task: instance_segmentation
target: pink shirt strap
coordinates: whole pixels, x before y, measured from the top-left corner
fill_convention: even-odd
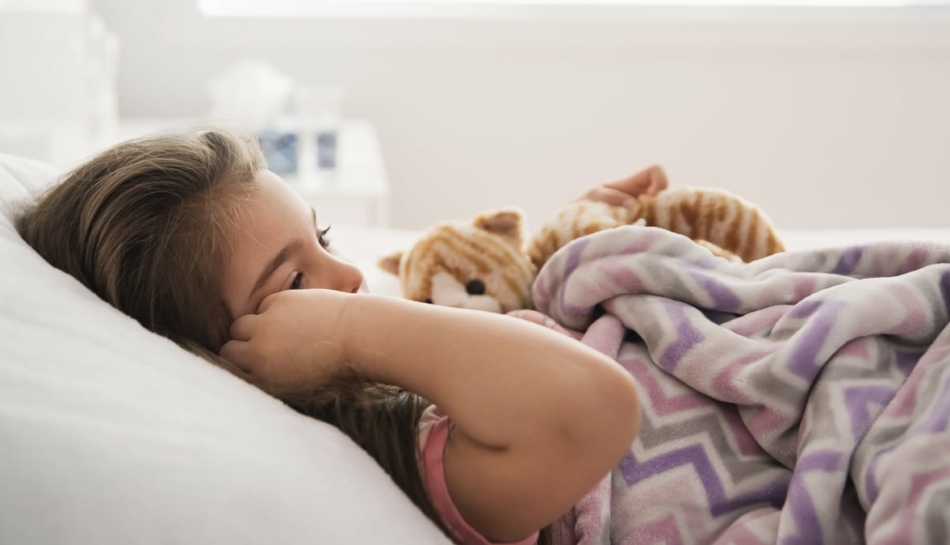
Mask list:
[[[452,532],[456,540],[465,545],[534,545],[538,538],[538,531],[521,541],[505,543],[491,542],[469,525],[457,510],[448,492],[445,479],[443,459],[446,446],[453,426],[449,418],[433,405],[425,410],[419,424],[419,464],[424,486],[437,513]]]

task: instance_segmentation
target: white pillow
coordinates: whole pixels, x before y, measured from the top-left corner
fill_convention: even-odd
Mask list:
[[[94,295],[73,278],[47,264],[15,233],[5,207],[0,224],[0,543],[35,544],[392,543],[448,543],[441,533],[417,510],[373,460],[335,428],[297,414],[278,401],[147,330]],[[23,198],[52,179],[56,171],[35,161],[0,155],[0,202]]]

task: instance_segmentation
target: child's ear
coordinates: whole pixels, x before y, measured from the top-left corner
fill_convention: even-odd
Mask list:
[[[519,210],[513,208],[509,208],[492,213],[480,215],[475,218],[473,222],[476,227],[483,229],[489,232],[509,239],[514,245],[520,247],[523,240],[523,231],[522,227],[524,220],[524,214]]]
[[[380,269],[393,275],[398,276],[401,259],[404,252],[398,251],[380,259],[377,264]]]

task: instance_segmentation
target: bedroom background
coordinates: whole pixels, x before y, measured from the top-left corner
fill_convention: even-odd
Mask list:
[[[73,143],[91,146],[90,131],[109,132],[108,120],[201,118],[211,110],[208,82],[242,59],[260,59],[297,81],[332,83],[346,87],[343,116],[368,121],[375,130],[387,187],[385,223],[409,230],[508,204],[522,206],[534,222],[593,183],[617,179],[653,162],[665,165],[674,184],[722,186],[760,204],[781,228],[946,227],[950,192],[950,9],[942,2],[904,7],[888,1],[785,2],[765,7],[759,2],[706,3],[675,7],[634,2],[522,2],[514,8],[477,2],[435,2],[412,11],[379,1],[374,6],[288,17],[279,10],[306,10],[307,2],[214,2],[194,0],[49,0],[43,1],[0,1],[4,73],[17,73],[0,92],[0,151],[34,150],[66,164],[83,154]],[[115,51],[95,51],[78,32],[77,19],[98,18]],[[85,67],[103,55],[115,55],[115,66]]]
[[[723,186],[759,204],[770,214],[790,249],[900,238],[950,242],[950,3],[946,0],[904,5],[897,0],[676,0],[442,0],[407,8],[394,0],[341,0],[332,5],[315,0],[0,0],[0,206],[23,199],[47,186],[63,169],[115,141],[228,111],[244,119],[266,102],[239,82],[217,79],[252,58],[285,76],[264,77],[274,91],[283,81],[344,87],[336,169],[299,186],[334,226],[334,243],[361,266],[374,293],[398,294],[398,282],[372,265],[380,255],[409,245],[427,224],[509,204],[523,206],[533,223],[592,184],[620,178],[653,163],[664,164],[674,184]],[[9,208],[0,217],[0,544],[449,543],[369,456],[335,428],[297,413],[251,385],[148,331],[40,257],[14,230]],[[309,152],[334,150],[333,139],[317,140]],[[236,11],[272,10],[267,16]],[[208,93],[217,80],[218,101]]]

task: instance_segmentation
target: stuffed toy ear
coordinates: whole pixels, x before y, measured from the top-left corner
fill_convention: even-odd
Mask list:
[[[524,214],[519,210],[511,208],[500,210],[496,212],[477,216],[473,221],[474,226],[507,239],[515,246],[520,248],[523,241],[523,232]]]
[[[398,251],[380,259],[377,264],[380,269],[393,275],[398,276],[401,259],[404,252]]]

